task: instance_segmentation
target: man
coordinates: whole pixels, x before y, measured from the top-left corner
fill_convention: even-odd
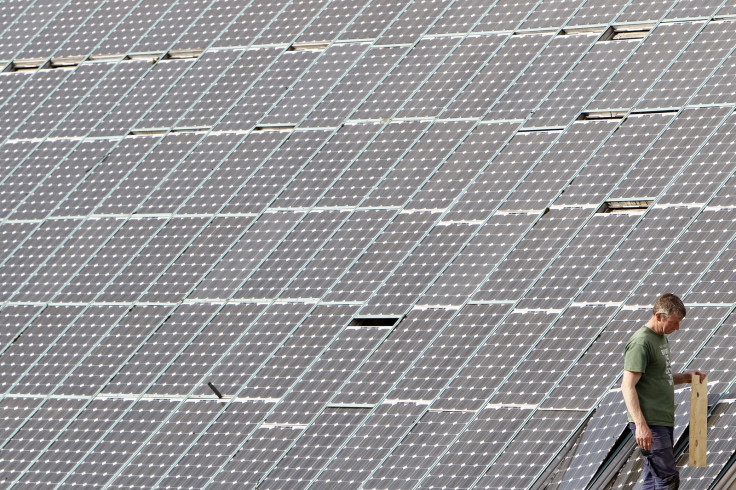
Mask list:
[[[672,294],[665,294],[656,300],[651,317],[648,322],[633,334],[626,345],[622,390],[628,413],[629,426],[632,431],[644,457],[643,490],[658,489],[677,489],[679,485],[679,473],[676,467],[673,451],[674,403],[674,385],[691,382],[693,374],[698,374],[703,380],[707,374],[698,370],[694,370],[673,374],[670,361],[670,347],[666,336],[678,330],[687,310],[679,297]]]

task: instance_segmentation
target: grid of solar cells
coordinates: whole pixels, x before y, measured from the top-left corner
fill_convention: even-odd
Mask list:
[[[707,486],[733,471],[732,356],[733,162],[733,7],[719,0],[666,2],[551,0],[486,3],[470,0],[248,2],[192,0],[58,2],[37,0],[0,3],[0,280],[0,469],[0,477],[14,488],[63,486],[193,488],[234,486],[348,488],[534,488],[548,484],[582,488],[593,478],[625,427],[612,415],[624,413],[617,384],[622,344],[645,319],[654,295],[674,290],[689,304],[685,327],[671,338],[675,370],[698,367],[712,373],[711,393],[726,398],[711,415],[712,467],[682,471],[688,486]],[[624,464],[616,488],[632,483],[639,470],[636,454]],[[676,436],[686,433],[687,413],[680,407]],[[637,210],[617,209],[620,201],[647,201]],[[677,402],[684,406],[689,391],[679,390]]]

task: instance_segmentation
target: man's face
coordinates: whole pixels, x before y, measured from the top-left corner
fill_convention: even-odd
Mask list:
[[[679,330],[680,326],[681,318],[676,313],[672,313],[667,317],[660,313],[656,313],[657,323],[657,333],[663,334],[667,335]]]

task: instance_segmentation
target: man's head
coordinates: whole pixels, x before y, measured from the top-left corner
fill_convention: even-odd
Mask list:
[[[686,314],[686,309],[680,298],[673,294],[668,293],[661,296],[656,300],[653,309],[653,315],[649,323],[650,328],[658,334],[669,334],[675,331],[679,330],[680,323]]]

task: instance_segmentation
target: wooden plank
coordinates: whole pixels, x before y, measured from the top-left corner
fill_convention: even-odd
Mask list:
[[[707,428],[707,405],[708,401],[707,392],[707,380],[700,381],[699,375],[692,375],[691,402],[690,420],[689,439],[689,462],[690,466],[699,467],[706,467]]]

